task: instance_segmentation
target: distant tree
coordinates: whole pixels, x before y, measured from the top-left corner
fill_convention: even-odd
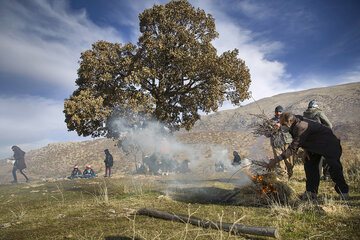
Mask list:
[[[130,43],[124,45],[117,43],[99,41],[93,44],[92,49],[82,53],[76,82],[78,89],[66,100],[64,105],[65,121],[69,130],[76,131],[80,135],[93,137],[111,135],[109,127],[105,122],[116,117],[126,117],[130,110],[133,113],[141,112],[144,117],[156,119],[172,130],[183,128],[190,130],[200,117],[199,110],[208,113],[212,111],[217,111],[225,100],[230,100],[232,104],[238,105],[249,97],[250,73],[243,60],[239,59],[237,49],[225,52],[219,56],[211,41],[217,37],[214,18],[200,9],[196,9],[185,0],[170,2],[164,5],[156,5],[139,15],[141,34],[137,46]]]

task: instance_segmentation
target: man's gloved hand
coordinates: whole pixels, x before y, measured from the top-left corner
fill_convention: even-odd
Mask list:
[[[266,167],[268,171],[270,171],[276,166],[277,162],[277,160],[275,159],[270,159],[270,161],[267,165],[267,167]]]
[[[270,159],[270,161],[267,166],[267,170],[270,171],[275,167],[277,163],[278,163],[282,160],[283,160],[281,156],[282,155],[280,155],[276,156],[274,159]]]

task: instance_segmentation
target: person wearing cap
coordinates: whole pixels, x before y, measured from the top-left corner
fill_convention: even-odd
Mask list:
[[[332,129],[332,125],[331,123],[327,117],[319,107],[318,103],[316,99],[309,101],[308,107],[306,111],[304,111],[303,116],[306,118],[313,120],[326,126]]]
[[[25,159],[25,152],[20,149],[20,147],[16,146],[12,146],[12,149],[14,153],[12,159],[15,160],[13,168],[12,173],[14,180],[13,179],[12,183],[17,183],[17,180],[16,171],[19,170],[21,174],[25,177],[27,183],[28,182],[30,181],[28,177],[26,175],[23,170],[26,168]]]
[[[91,169],[91,165],[87,165],[85,170],[83,172],[83,178],[92,178],[96,176],[92,168]]]
[[[111,168],[113,165],[113,157],[110,153],[108,149],[105,149],[104,151],[106,156],[104,161],[106,169],[105,172],[105,176],[103,177],[110,177],[111,175]]]
[[[271,119],[274,123],[275,128],[281,128],[281,142],[277,141],[274,136],[270,136],[270,144],[271,144],[274,156],[276,156],[283,152],[289,145],[292,141],[292,137],[290,133],[289,132],[289,128],[285,126],[281,126],[280,122],[280,118],[283,112],[283,107],[279,104],[275,109],[275,114],[273,118]],[[285,169],[288,174],[288,178],[292,177],[293,171],[294,159],[295,155],[293,154],[286,159],[284,161],[285,166],[281,166],[281,168]]]
[[[74,169],[73,169],[70,177],[68,177],[69,179],[80,178],[82,177],[81,169],[80,171],[77,165],[74,165]]]
[[[319,107],[318,103],[316,99],[309,101],[308,107],[306,111],[304,111],[303,115],[305,118],[313,120],[326,126],[332,129],[332,125],[328,118],[327,117]],[[320,176],[322,172],[323,174],[322,180],[326,180],[328,179],[330,174],[329,171],[329,166],[326,161],[326,160],[323,156],[320,161],[319,166]]]
[[[330,167],[330,172],[331,178],[335,183],[335,190],[341,199],[349,199],[349,188],[344,178],[342,165],[340,161],[342,150],[339,139],[334,134],[331,129],[317,122],[305,118],[299,115],[294,115],[288,112],[281,115],[280,124],[289,127],[289,132],[292,136],[293,140],[286,150],[272,159],[267,166],[268,170],[270,170],[275,167],[277,163],[297,152],[300,147],[309,152],[304,162],[304,166],[306,177],[306,191],[303,196],[306,199],[313,199],[317,197],[318,189],[320,181],[320,176],[318,167],[321,156],[325,157]]]

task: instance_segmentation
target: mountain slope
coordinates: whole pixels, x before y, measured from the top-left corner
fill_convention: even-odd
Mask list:
[[[302,115],[304,110],[305,111],[310,100],[317,99],[320,107],[324,112],[335,127],[346,124],[359,123],[360,115],[360,82],[353,83],[323,88],[319,88],[296,92],[286,93],[267,98],[262,99],[244,106],[231,110],[222,111],[206,116],[202,116],[200,121],[197,122],[192,130],[193,132],[202,131],[239,131],[248,130],[247,126],[257,120],[256,117],[249,115],[252,114],[258,114],[264,111],[267,116],[272,117],[276,106],[281,104],[284,108],[284,111],[289,111],[296,114]]]

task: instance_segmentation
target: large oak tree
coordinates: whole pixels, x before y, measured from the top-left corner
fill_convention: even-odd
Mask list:
[[[243,60],[238,58],[238,50],[228,51],[218,55],[217,51],[211,43],[218,35],[215,29],[215,21],[213,17],[200,9],[196,9],[185,0],[170,2],[164,5],[156,5],[139,15],[141,35],[136,46],[132,43],[124,44],[99,41],[93,44],[92,49],[82,53],[76,83],[78,87],[64,105],[65,121],[69,130],[76,131],[80,135],[93,137],[111,135],[111,131],[107,124],[109,120],[119,117],[128,118],[129,122],[136,121],[135,113],[142,112],[141,116],[156,119],[172,130],[177,130],[181,128],[190,129],[200,117],[199,111],[207,113],[218,110],[224,101],[228,100],[237,105],[249,97],[250,73]]]

